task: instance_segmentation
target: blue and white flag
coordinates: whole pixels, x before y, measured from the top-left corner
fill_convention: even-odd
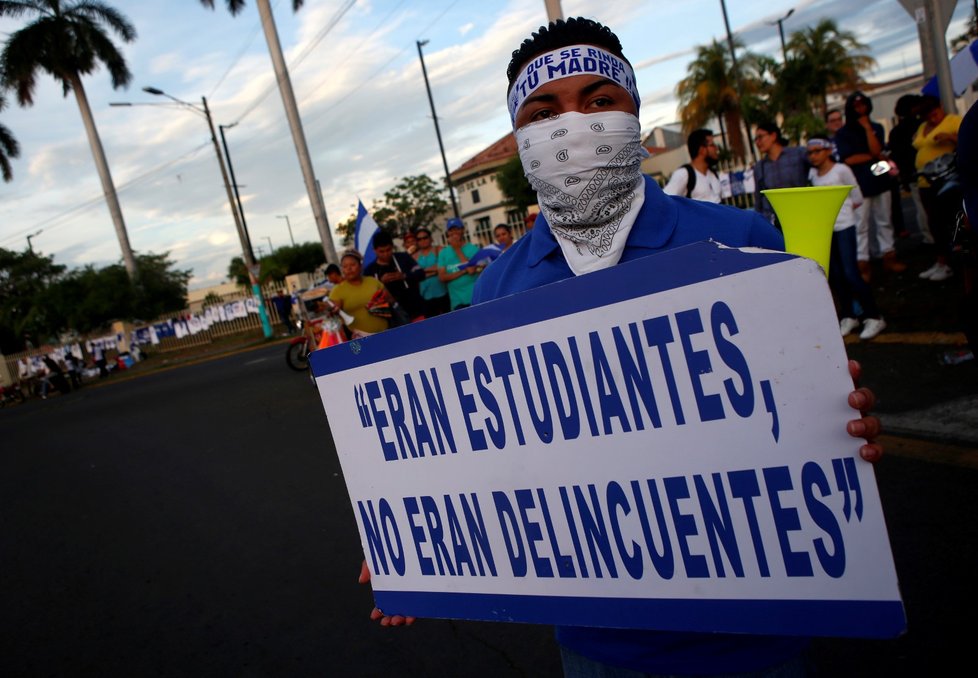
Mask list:
[[[373,250],[372,241],[374,236],[379,230],[379,226],[367,211],[362,202],[358,200],[358,210],[354,238],[354,246],[363,256],[363,263],[364,269],[374,261],[375,257]]]

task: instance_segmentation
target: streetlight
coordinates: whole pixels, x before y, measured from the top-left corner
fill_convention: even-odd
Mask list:
[[[269,236],[264,236],[264,239],[268,241],[270,254],[274,254],[274,247],[271,240]]]
[[[34,252],[32,246],[31,240],[43,232],[43,229],[39,229],[39,230],[31,234],[26,236],[27,241],[29,250],[32,255]]]
[[[221,153],[206,97],[201,97],[202,107],[181,100],[157,88],[144,86],[143,91],[154,96],[163,96],[175,102],[188,110],[204,117],[208,126],[226,190],[227,196],[238,234],[245,262],[248,269],[253,292],[257,302],[265,338],[271,337],[273,333],[258,281],[259,270],[255,262],[250,246],[250,241],[244,227],[235,204],[231,186]],[[131,106],[131,103],[112,103],[111,106]]]
[[[783,23],[795,12],[794,8],[791,8],[784,16],[774,21],[765,22],[772,26],[777,25],[779,32],[782,49],[783,59],[783,63],[787,63],[786,49],[786,45],[783,27]]]
[[[277,215],[276,218],[284,218],[286,221],[292,247],[295,247],[295,243],[288,215]]]
[[[433,119],[444,168],[446,184],[448,188],[452,205],[454,216],[460,218],[459,210],[457,206],[451,181],[450,174],[440,132],[439,124],[427,75],[422,49],[424,45],[428,44],[429,40],[418,40],[416,43],[428,97]]]

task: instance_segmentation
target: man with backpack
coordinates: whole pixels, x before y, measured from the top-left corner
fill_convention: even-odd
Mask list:
[[[718,148],[711,129],[698,129],[691,133],[687,140],[687,147],[692,162],[683,165],[674,172],[664,189],[665,194],[680,196],[713,203],[721,203],[721,183],[715,168],[718,163]]]

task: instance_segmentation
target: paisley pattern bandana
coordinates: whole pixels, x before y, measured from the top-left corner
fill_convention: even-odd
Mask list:
[[[570,112],[526,125],[515,132],[520,157],[529,182],[538,195],[538,202],[571,270],[577,275],[616,265],[620,259],[629,233],[644,202],[645,183],[641,174],[641,161],[649,155],[642,145],[639,120],[632,114],[616,111],[588,114]]]

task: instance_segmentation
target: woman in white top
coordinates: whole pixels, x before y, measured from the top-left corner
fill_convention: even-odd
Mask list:
[[[866,340],[873,338],[886,328],[886,324],[879,312],[870,287],[860,275],[857,262],[855,209],[863,200],[856,178],[849,167],[832,159],[833,143],[825,136],[813,136],[807,143],[808,158],[812,167],[808,176],[813,186],[852,186],[852,190],[846,198],[834,225],[829,272],[829,282],[839,306],[840,330],[844,337],[857,328],[861,323],[855,316],[853,300],[857,300],[862,310],[863,328],[859,338]]]

